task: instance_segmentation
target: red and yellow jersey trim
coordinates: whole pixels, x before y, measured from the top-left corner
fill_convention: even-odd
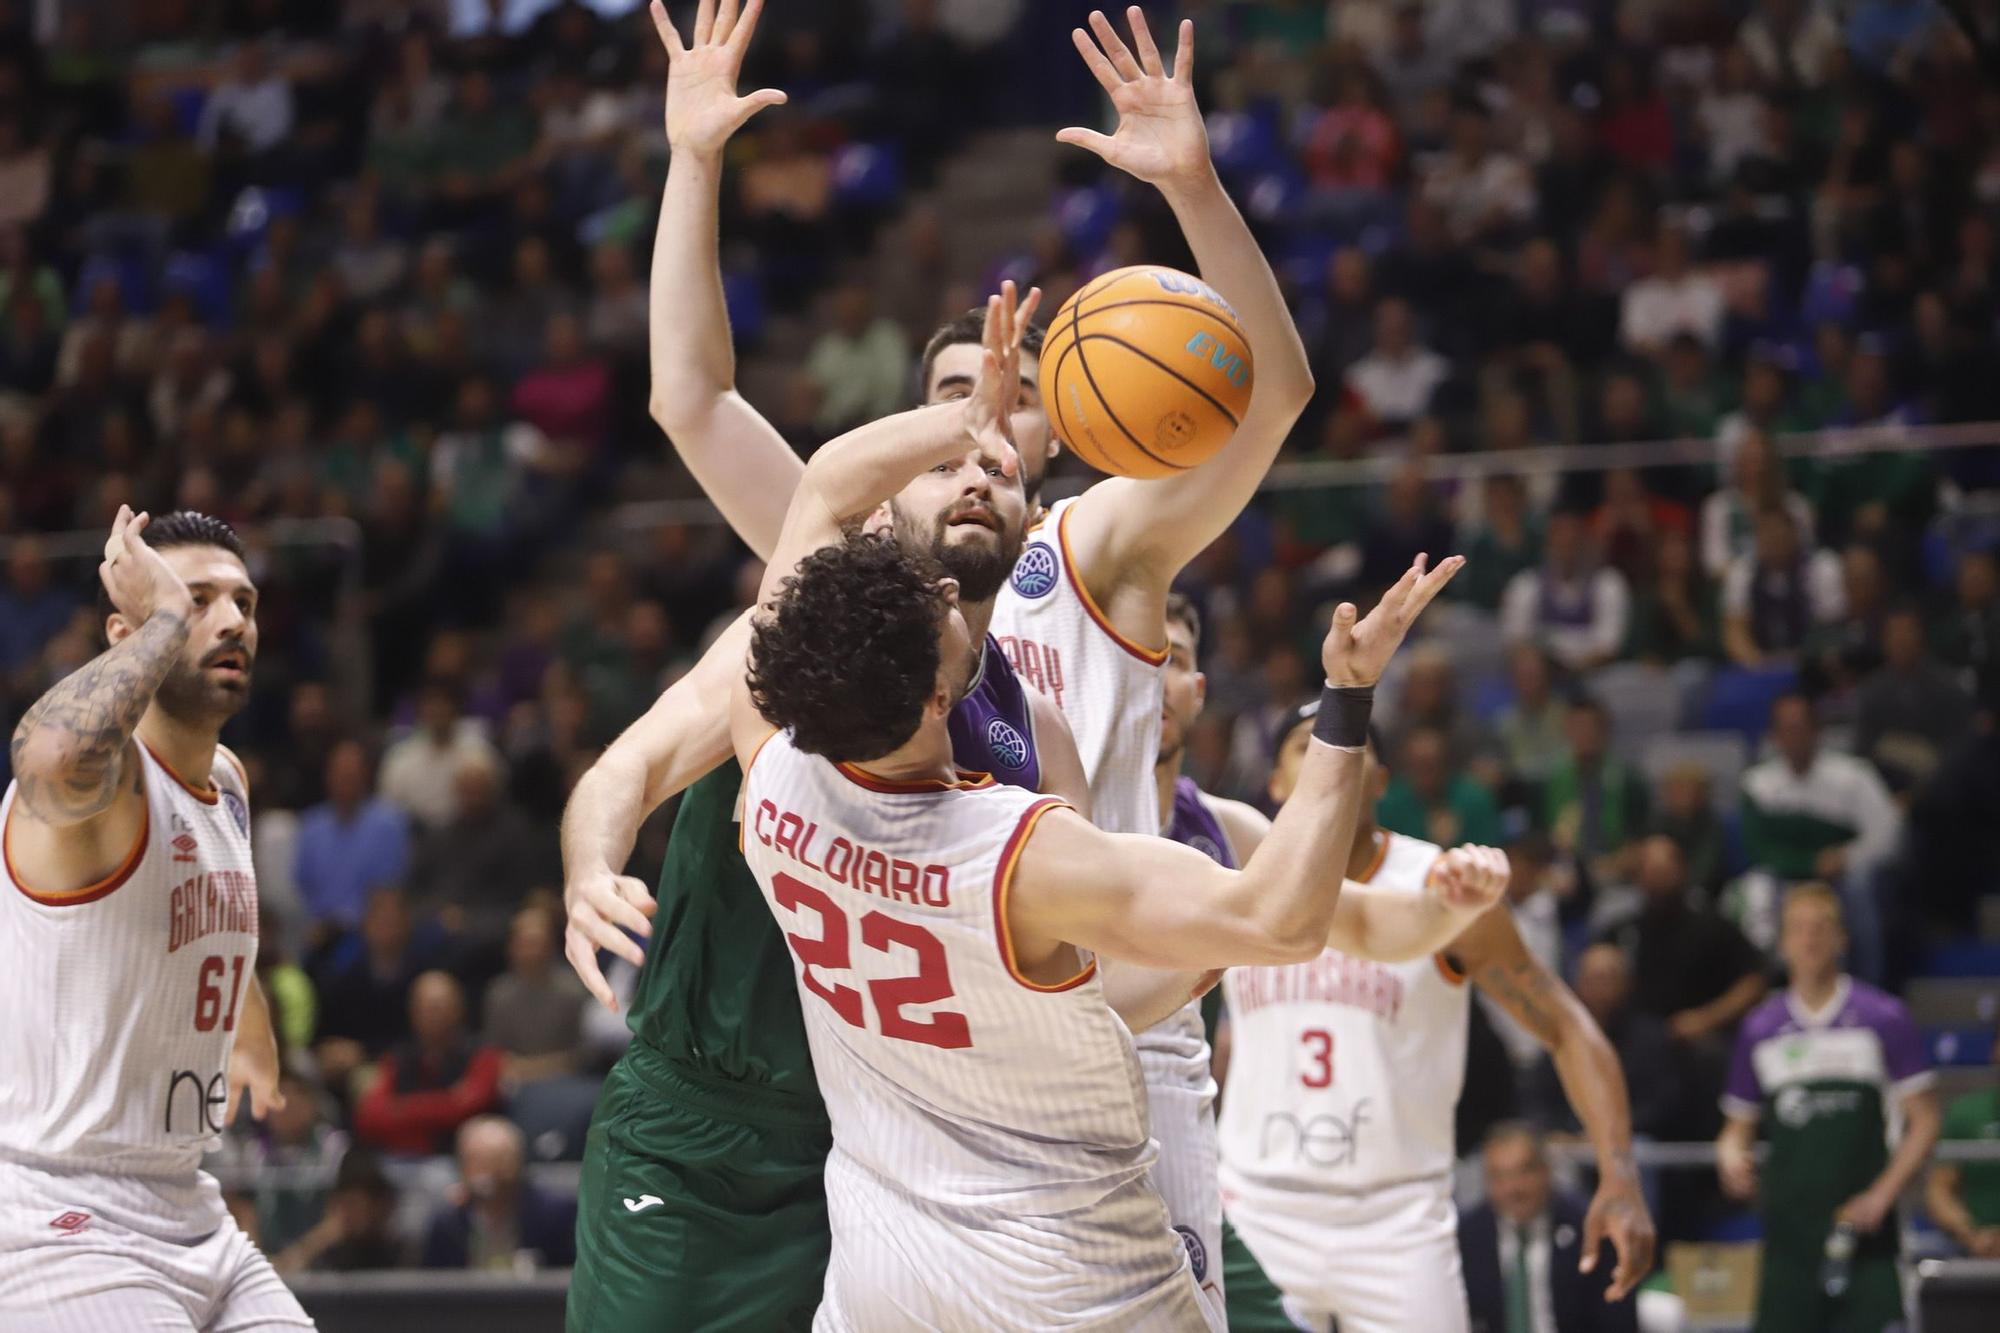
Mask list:
[[[959,780],[951,782],[933,778],[910,781],[891,781],[869,774],[854,764],[838,763],[836,767],[843,777],[869,791],[885,794],[931,793],[955,790],[976,790],[995,785],[995,781],[991,774],[958,770]]]
[[[1075,975],[1061,982],[1050,984],[1038,983],[1025,976],[1019,969],[1008,922],[1007,904],[1013,876],[1020,853],[1041,818],[1052,810],[1074,808],[1060,798],[1046,797],[1036,802],[1023,814],[1002,850],[996,869],[992,896],[996,942],[1005,968],[1014,981],[1026,989],[1040,993],[1060,993],[1076,988],[1095,976],[1096,964],[1093,958]]]
[[[146,751],[166,774],[190,794],[205,804],[213,805],[219,802],[220,792],[212,783],[206,787],[197,787],[180,774],[154,750],[142,740],[140,744],[145,747]]]
[[[1087,613],[1100,629],[1121,649],[1151,667],[1164,666],[1170,652],[1164,645],[1157,649],[1150,649],[1136,643],[1121,634],[1096,602],[1078,574],[1067,533],[1067,525],[1074,512],[1074,504],[1063,511],[1056,525],[1056,535],[1060,548],[1066,577]]]
[[[41,892],[30,888],[12,862],[8,836],[11,826],[12,806],[8,808],[6,820],[0,824],[0,858],[11,881],[24,896],[43,906],[60,907],[83,905],[109,896],[130,879],[144,859],[150,836],[150,803],[142,806],[142,822],[134,845],[118,868],[95,883],[73,890],[55,893]]]

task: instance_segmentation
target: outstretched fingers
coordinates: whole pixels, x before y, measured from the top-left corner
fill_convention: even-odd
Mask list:
[[[741,15],[730,32],[729,43],[739,58],[745,53],[758,25],[763,7],[763,0],[747,0],[742,9]]]
[[[1039,307],[1042,297],[1042,289],[1038,286],[1032,286],[1027,295],[1020,303],[1015,315],[1015,328],[1012,345],[1018,355],[1032,326],[1032,317]]]
[[[1124,81],[1137,81],[1144,77],[1144,72],[1130,50],[1118,35],[1114,26],[1101,10],[1093,10],[1089,17],[1089,23],[1100,45],[1114,68]]]
[[[1464,557],[1455,555],[1446,558],[1435,567],[1420,576],[1408,596],[1407,615],[1413,617],[1439,595],[1465,563]]]
[[[719,0],[714,28],[710,39],[713,44],[720,46],[728,44],[730,36],[738,21],[739,0]]]
[[[691,36],[691,45],[698,46],[709,44],[713,36],[716,14],[716,0],[699,0]]]
[[[1191,86],[1194,64],[1194,25],[1192,19],[1184,19],[1180,22],[1173,75],[1175,82]]]
[[[1154,77],[1165,77],[1165,69],[1159,52],[1142,9],[1136,4],[1128,7],[1126,15],[1141,68],[1146,75]]]
[[[668,53],[670,61],[686,54],[686,47],[668,14],[663,0],[651,0],[650,13],[657,34]]]
[[[1125,81],[1099,48],[1097,44],[1083,28],[1077,28],[1072,30],[1072,40],[1087,66],[1107,94],[1115,92]]]

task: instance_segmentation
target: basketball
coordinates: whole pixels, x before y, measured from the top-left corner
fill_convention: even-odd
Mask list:
[[[1041,353],[1043,403],[1058,438],[1085,462],[1104,473],[1140,478],[1166,477],[1197,466],[1213,456],[1232,437],[1250,400],[1254,379],[1251,352],[1235,311],[1211,288],[1193,276],[1165,267],[1137,266],[1111,271],[1085,286],[1061,307],[1049,326]]]

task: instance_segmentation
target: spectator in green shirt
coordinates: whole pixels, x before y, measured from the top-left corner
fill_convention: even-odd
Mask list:
[[[1542,822],[1557,847],[1589,867],[1600,883],[1629,880],[1633,849],[1646,824],[1650,796],[1642,776],[1612,752],[1610,719],[1604,707],[1594,699],[1579,697],[1571,702],[1566,717],[1567,750],[1543,789]]]
[[[875,313],[871,291],[862,283],[846,283],[835,294],[832,302],[833,323],[812,347],[805,364],[806,375],[820,388],[819,409],[815,427],[828,438],[899,409],[909,392],[909,352],[902,332],[892,321]]]
[[[1926,1186],[1925,1206],[1933,1220],[1971,1256],[1990,1259],[2000,1258],[2000,1160],[1976,1162],[1939,1162],[1932,1167]],[[1944,1120],[1942,1137],[1948,1141],[2000,1144],[2000,1082],[1957,1098],[1951,1103]],[[2000,1037],[1996,1037],[1991,1055],[1994,1065],[2000,1068]]]
[[[1553,687],[1553,670],[1545,652],[1537,645],[1525,643],[1514,646],[1509,655],[1509,674],[1515,697],[1495,718],[1495,730],[1507,771],[1525,780],[1536,783],[1545,780],[1564,756],[1564,708]]]
[[[1494,473],[1481,481],[1482,519],[1466,545],[1467,565],[1454,591],[1470,603],[1497,614],[1505,588],[1515,575],[1537,566],[1541,558],[1540,535],[1530,518],[1522,477],[1513,473]]]
[[[1384,828],[1446,846],[1468,843],[1496,846],[1504,839],[1499,813],[1493,796],[1469,777],[1450,771],[1446,737],[1434,727],[1421,727],[1410,733],[1402,747],[1401,760],[1378,806],[1378,820]]]

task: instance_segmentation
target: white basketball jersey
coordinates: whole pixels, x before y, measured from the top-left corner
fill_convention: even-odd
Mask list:
[[[258,948],[258,910],[244,778],[220,751],[202,788],[191,787],[140,743],[146,802],[146,825],[124,866],[99,884],[72,894],[43,894],[7,863],[0,889],[0,1014],[0,1155],[32,1165],[82,1167],[116,1176],[191,1177],[219,1134],[227,1095],[226,1072],[245,989],[254,979]],[[10,785],[0,805],[0,829],[11,815],[17,787]]]
[[[1330,949],[1308,964],[1232,968],[1224,980],[1232,1053],[1220,1120],[1224,1190],[1233,1211],[1262,1195],[1370,1191],[1403,1181],[1447,1176],[1454,1162],[1454,1118],[1462,1083],[1469,1016],[1469,990],[1439,955],[1393,964],[1371,962]],[[1377,867],[1364,880],[1384,888],[1422,894],[1439,846],[1385,831]]]
[[[1106,831],[1153,834],[1162,832],[1155,771],[1162,720],[1165,652],[1145,649],[1120,636],[1091,598],[1071,558],[1065,529],[1076,500],[1058,501],[1032,532],[1006,588],[999,595],[990,629],[1021,676],[1056,700],[1074,732],[1093,798],[1092,822]],[[1190,1004],[1176,1015],[1137,1036],[1147,1082],[1196,1091],[1213,1088],[1198,1004]]]
[[[1146,1175],[1154,1159],[1140,1074],[1126,1028],[1107,1006],[1089,960],[1064,984],[1034,985],[1014,970],[1005,919],[1008,882],[1021,846],[1056,800],[973,775],[958,783],[891,784],[797,750],[782,732],[763,745],[744,780],[744,856],[792,948],[812,1055],[835,1137],[826,1175],[833,1248],[822,1327],[1071,1328],[1204,1327],[1188,1260]]]
[[[1093,798],[1092,822],[1109,832],[1162,833],[1155,769],[1161,732],[1166,651],[1143,648],[1120,635],[1092,599],[1072,558],[1067,529],[1075,498],[1054,504],[1030,535],[1007,585],[998,596],[990,628],[1021,677],[1056,699],[1074,733]],[[1197,1238],[1196,1250],[1219,1254],[1221,1210],[1208,1164],[1215,1158],[1214,1093],[1209,1048],[1196,1002],[1134,1037],[1150,1099],[1150,1122],[1166,1164],[1155,1176],[1175,1223]],[[1200,1266],[1219,1278],[1220,1264],[1203,1257]]]
[[[1092,822],[1110,832],[1158,834],[1160,817],[1154,771],[1161,731],[1165,650],[1147,650],[1120,636],[1091,598],[1071,560],[1065,527],[1076,500],[1058,501],[1031,533],[1010,579],[997,598],[990,629],[1021,678],[1055,699],[1074,733],[1092,795]]]

